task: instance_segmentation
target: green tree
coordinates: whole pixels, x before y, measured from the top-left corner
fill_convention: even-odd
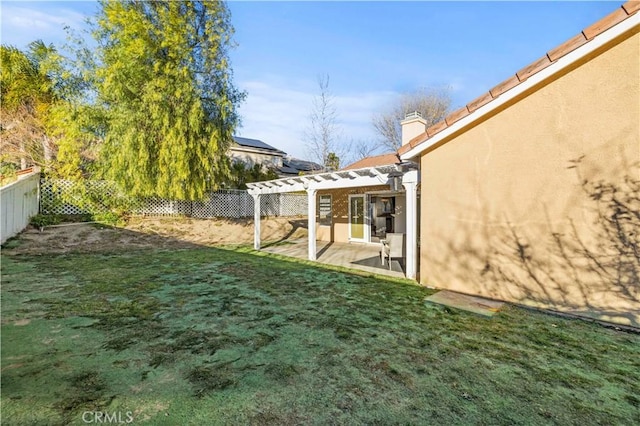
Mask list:
[[[53,153],[53,148],[46,134],[46,127],[51,108],[55,100],[52,80],[47,74],[43,61],[47,54],[54,51],[53,46],[47,46],[39,40],[30,44],[27,53],[14,47],[5,45],[0,46],[0,92],[2,97],[0,131],[2,140],[1,145],[4,161],[19,163],[23,169],[29,165],[43,165],[52,159]]]
[[[88,102],[90,87],[88,76],[92,67],[82,67],[79,60],[63,57],[53,45],[47,45],[39,40],[31,43],[25,53],[12,46],[0,46],[0,53],[2,65],[0,72],[0,86],[2,91],[1,118],[1,128],[3,161],[19,163],[23,169],[28,165],[41,165],[46,171],[65,178],[80,178],[92,156],[88,151],[100,139],[95,129],[95,107]],[[79,50],[74,53],[79,57],[87,53]]]
[[[259,164],[254,164],[253,167],[242,162],[232,162],[230,165],[230,175],[227,181],[227,186],[234,189],[247,189],[247,183],[271,180],[279,178],[279,176],[275,170],[271,168],[265,167]]]
[[[245,95],[234,87],[228,57],[233,31],[227,6],[220,1],[121,1],[103,0],[98,14],[94,35],[98,43],[97,91],[99,100],[106,110],[106,127],[105,140],[100,153],[106,178],[114,180],[135,196],[157,196],[174,199],[199,199],[210,189],[215,189],[228,175],[226,152],[239,119],[236,108]]]
[[[325,167],[329,169],[330,170],[338,170],[340,167],[340,158],[333,152],[329,152],[327,156],[327,158],[325,162]]]

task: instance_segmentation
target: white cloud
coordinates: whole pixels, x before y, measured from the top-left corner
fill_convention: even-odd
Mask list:
[[[282,81],[269,82],[247,81],[237,85],[248,93],[246,100],[241,106],[239,111],[243,120],[243,127],[238,130],[238,135],[261,140],[298,158],[308,158],[304,139],[305,130],[308,128],[313,98],[317,95],[312,82],[291,87]],[[387,102],[391,102],[398,94],[388,91],[357,93],[335,93],[332,88],[338,117],[338,124],[341,129],[341,138],[347,143],[353,140],[369,140],[373,142],[376,138],[371,125],[371,118],[374,112],[379,111]]]
[[[86,16],[76,11],[65,8],[56,8],[46,3],[28,4],[17,6],[5,3],[1,5],[2,13],[1,21],[2,29],[2,43],[14,45],[22,49],[29,43],[37,39],[41,39],[47,43],[61,44],[67,38],[63,27],[68,26],[77,29],[83,27]]]

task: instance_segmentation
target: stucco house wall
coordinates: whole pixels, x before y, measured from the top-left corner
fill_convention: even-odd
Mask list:
[[[631,229],[640,222],[622,214],[612,220],[612,212],[628,209],[640,211],[638,194],[640,175],[640,37],[637,29],[614,40],[562,72],[513,100],[488,117],[423,152],[421,158],[420,276],[421,284],[588,316],[603,320],[640,326],[640,260],[630,252],[633,242],[625,241],[630,235],[638,245],[640,231]],[[611,188],[616,188],[616,197],[629,205],[617,209],[612,198]],[[625,232],[617,232],[621,227],[628,227]]]

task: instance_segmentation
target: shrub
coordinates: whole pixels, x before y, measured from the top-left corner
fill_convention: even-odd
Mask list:
[[[64,218],[60,215],[50,215],[38,214],[30,219],[30,223],[33,227],[42,228],[46,226],[50,226],[58,224],[62,222]]]

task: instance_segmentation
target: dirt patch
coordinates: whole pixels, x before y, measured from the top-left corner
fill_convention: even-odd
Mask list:
[[[188,248],[196,246],[235,245],[249,244],[253,243],[253,220],[245,219],[232,220],[218,219],[203,219],[164,217],[132,218],[124,228],[114,228],[93,224],[66,224],[56,227],[46,227],[43,231],[30,227],[20,235],[19,244],[5,247],[10,254],[44,254],[72,252],[111,252],[125,248],[129,250],[148,248]],[[263,242],[270,242],[307,237],[307,221],[303,218],[270,218],[261,220],[261,238]]]

